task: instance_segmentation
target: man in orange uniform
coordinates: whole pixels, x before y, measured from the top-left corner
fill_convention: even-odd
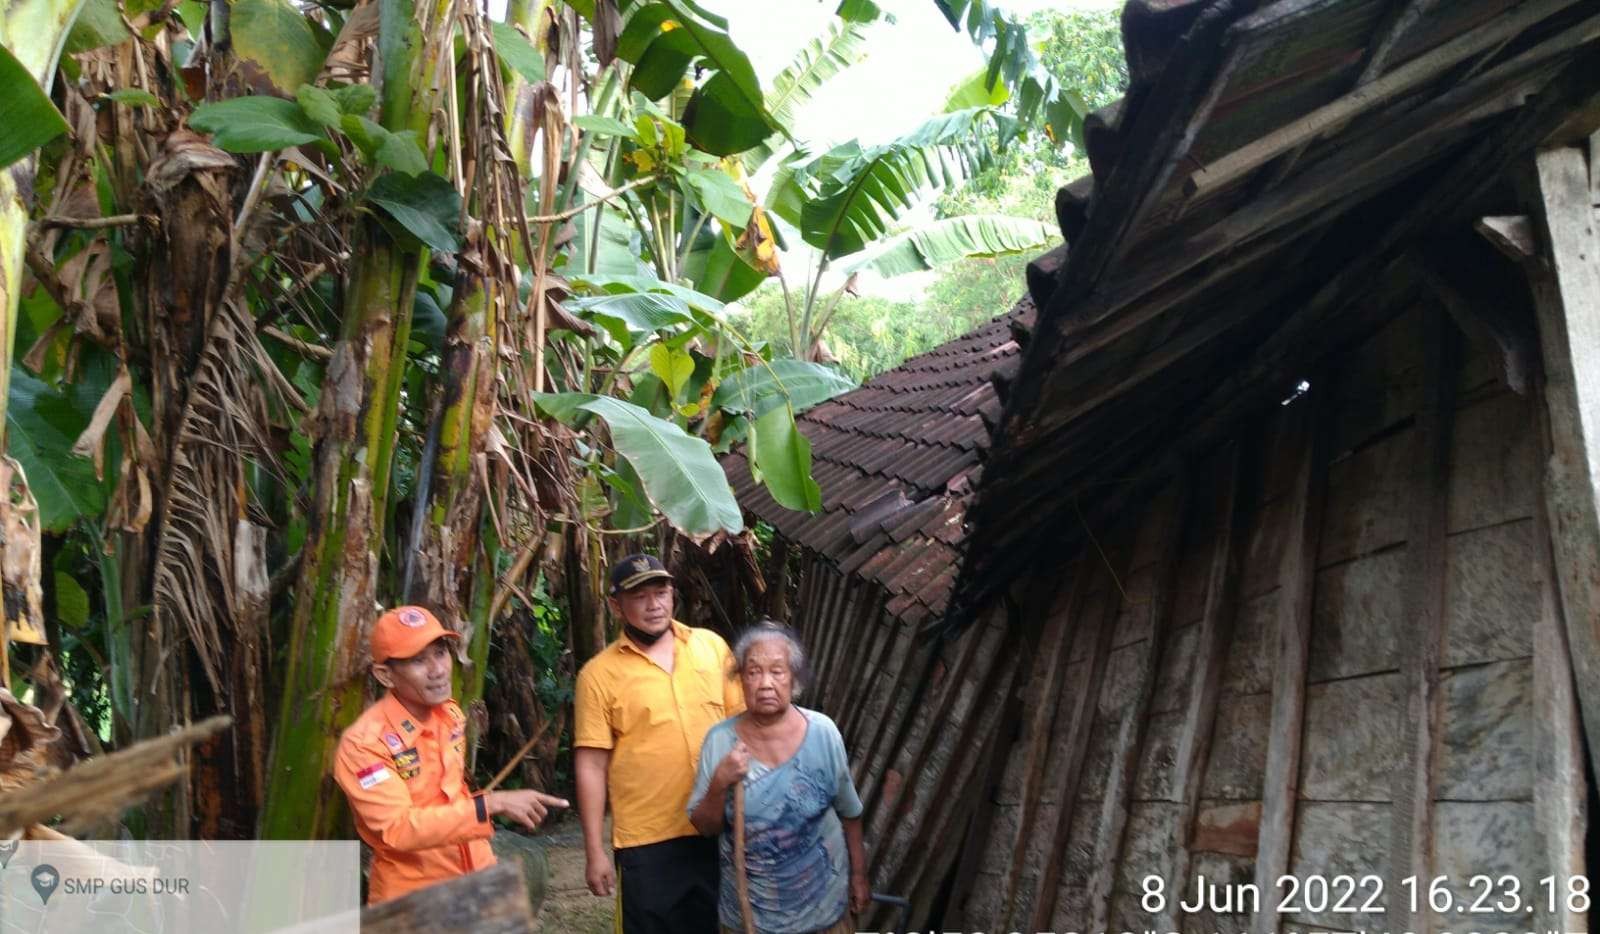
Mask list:
[[[334,776],[350,801],[359,835],[372,849],[368,904],[391,899],[423,887],[493,865],[496,861],[488,841],[494,832],[491,818],[499,814],[535,829],[550,807],[568,807],[568,801],[530,790],[471,793],[465,775],[465,716],[451,696],[452,642],[460,640],[423,607],[402,606],[382,614],[373,628],[370,645],[373,674],[388,692],[343,733],[335,758]]]
[[[586,663],[578,676],[575,694],[574,758],[581,823],[586,845],[586,881],[593,895],[610,897],[619,885],[621,927],[624,934],[701,934],[718,931],[719,861],[716,840],[698,835],[686,814],[704,736],[714,724],[745,709],[742,687],[731,671],[731,653],[725,641],[711,630],[688,627],[673,619],[674,597],[671,575],[653,555],[633,555],[620,560],[611,572],[609,606],[621,621],[624,634]],[[616,874],[604,850],[603,817],[610,798]]]

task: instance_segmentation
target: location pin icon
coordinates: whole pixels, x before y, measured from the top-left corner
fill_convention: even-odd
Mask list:
[[[20,844],[20,840],[9,840],[0,843],[0,869],[7,868],[10,860],[18,850]]]
[[[59,874],[55,867],[49,864],[39,864],[33,871],[31,875],[32,886],[41,898],[42,902],[47,905],[51,895],[59,885]]]

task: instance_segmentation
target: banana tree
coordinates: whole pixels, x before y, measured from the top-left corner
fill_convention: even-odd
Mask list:
[[[1050,73],[1039,61],[1025,25],[986,0],[933,0],[953,29],[966,32],[973,43],[981,47],[988,45],[990,58],[978,81],[965,83],[971,95],[986,97],[994,104],[1008,97],[1014,99],[1017,124],[1008,130],[1008,139],[1031,127],[1037,127],[1058,147],[1069,141],[1082,146],[1083,119],[1089,112],[1082,95]]]
[[[382,169],[364,193],[371,214],[358,223],[343,298],[342,325],[319,397],[312,464],[315,501],[299,570],[289,632],[288,661],[260,832],[265,839],[321,838],[333,834],[342,822],[343,800],[325,781],[338,735],[362,708],[365,685],[365,637],[380,596],[380,569],[413,310],[430,250],[458,251],[461,196],[453,184],[432,170],[446,154],[421,151],[419,142],[428,140],[441,84],[446,81],[461,12],[452,3],[379,0],[374,76],[380,83],[377,122],[362,116],[371,95],[343,101],[332,90],[303,89],[299,96],[305,144],[333,145],[334,126]],[[211,112],[205,124],[226,133],[230,114]]]
[[[30,208],[31,187],[36,165],[34,150],[68,129],[64,118],[50,101],[46,90],[57,59],[82,0],[11,0],[0,8],[0,107],[0,170],[21,161],[22,166],[0,173],[0,417],[5,411],[4,390],[8,387]]]
[[[973,175],[992,161],[995,143],[1017,132],[1017,122],[986,101],[937,116],[901,138],[869,147],[853,141],[817,155],[776,131],[736,159],[714,164],[695,148],[690,128],[675,111],[638,95],[618,104],[616,115],[585,118],[579,124],[609,139],[608,181],[617,186],[637,186],[618,200],[643,239],[658,277],[684,282],[722,301],[737,300],[773,277],[782,286],[790,323],[789,348],[803,359],[816,359],[822,334],[857,273],[895,275],[968,257],[989,257],[1044,248],[1056,237],[1046,226],[1029,220],[999,216],[947,218],[905,229],[907,218],[922,198]],[[782,126],[830,79],[861,59],[866,25],[879,14],[844,10],[823,35],[806,44],[763,97],[763,108]],[[797,240],[817,251],[802,282],[794,289],[779,260],[778,247]],[[767,182],[766,196],[755,195],[750,175]],[[823,288],[830,270],[843,272]]]
[[[8,393],[24,260],[32,184],[36,166],[34,150],[66,130],[65,121],[44,90],[79,4],[74,0],[12,0],[0,8],[0,454],[4,451]],[[40,521],[25,477],[14,463],[0,458],[0,590],[7,611],[0,620],[0,681],[10,686],[9,641],[14,635],[40,641],[43,621],[40,585]]]
[[[574,425],[595,417],[606,424],[617,457],[594,462],[603,480],[618,494],[613,526],[628,528],[648,521],[649,506],[659,510],[674,527],[695,538],[742,530],[741,519],[712,454],[739,439],[747,440],[755,473],[778,502],[796,510],[815,511],[821,507],[821,494],[810,474],[810,445],[794,424],[795,414],[853,386],[851,382],[830,368],[794,360],[770,359],[770,349],[755,347],[725,319],[723,302],[691,289],[643,277],[595,275],[572,280],[578,296],[569,303],[578,316],[594,322],[608,339],[601,351],[608,375],[598,394],[574,392],[539,397],[539,405],[547,414]],[[628,402],[610,397],[621,387],[628,393]]]

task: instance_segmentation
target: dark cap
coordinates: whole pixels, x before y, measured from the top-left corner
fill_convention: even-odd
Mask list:
[[[634,554],[620,559],[611,569],[609,595],[617,596],[640,585],[653,580],[673,581],[673,577],[655,556],[646,554]]]

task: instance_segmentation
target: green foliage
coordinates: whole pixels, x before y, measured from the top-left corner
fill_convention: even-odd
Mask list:
[[[1038,251],[1053,244],[1060,236],[1059,230],[1052,225],[1028,219],[996,215],[962,215],[934,221],[880,241],[844,267],[847,272],[872,272],[887,277],[928,270],[965,258],[988,258],[1017,252]]]
[[[1050,141],[1031,134],[1004,147],[996,160],[959,188],[945,192],[938,205],[941,216],[981,213],[1001,213],[1053,223],[1054,197],[1059,188],[1090,171],[1080,147],[1063,154]],[[1098,11],[1044,11],[1028,20],[1028,33],[1042,43],[1041,64],[1059,82],[1078,88],[1090,109],[1101,108],[1122,95],[1128,81],[1117,14],[1114,10]]]
[[[161,102],[156,96],[145,90],[133,88],[127,88],[108,93],[105,97],[113,102],[130,106],[159,106]]]
[[[780,358],[767,365],[752,366],[740,371],[721,383],[713,399],[713,404],[726,411],[750,416],[758,420],[776,408],[785,407],[801,412],[829,398],[854,388],[854,383],[829,367],[796,359]]]
[[[881,17],[886,19],[890,22],[894,22],[894,16],[885,16],[880,6],[872,0],[841,0],[836,10],[836,15],[842,20],[853,23],[869,23],[877,20]]]
[[[629,287],[615,290],[599,288],[595,294],[570,300],[566,303],[569,310],[586,320],[593,321],[603,327],[624,350],[630,349],[639,341],[659,332],[695,323],[690,303],[664,289]],[[574,284],[593,288],[593,283],[601,281],[599,277],[586,277]],[[614,276],[608,278],[615,282],[641,277]],[[653,280],[658,285],[666,285]]]
[[[405,175],[416,176],[428,170],[428,162],[423,154],[414,130],[392,132],[366,117],[352,114],[338,114],[334,123],[361,151],[374,165],[392,169]]]
[[[765,105],[775,121],[784,126],[792,124],[800,108],[814,96],[827,81],[865,58],[864,24],[877,17],[876,7],[872,7],[872,14],[858,21],[848,18],[842,5],[840,11],[841,20],[830,25],[824,35],[812,40],[802,47],[796,58],[774,78],[772,87],[765,99]],[[774,155],[778,141],[775,134],[743,154],[741,158],[747,170],[753,172]]]
[[[1040,61],[1043,68],[1058,81],[1073,88],[1092,112],[1109,104],[1127,91],[1128,75],[1118,13],[1115,9],[1092,11],[1047,10],[1034,14],[1027,22],[1029,34],[1040,49]]]
[[[71,448],[88,423],[88,413],[64,393],[18,369],[12,369],[6,413],[7,453],[21,463],[39,507],[42,528],[51,532],[62,532],[80,519],[99,516],[105,505],[105,494],[89,460],[72,454]]]
[[[726,21],[684,0],[648,0],[634,4],[617,46],[617,56],[634,65],[629,85],[654,101],[665,98],[683,81],[692,66],[708,75],[691,93],[684,110],[684,125],[690,140],[700,149],[717,157],[735,154],[762,142],[777,127],[765,107],[759,81],[747,56],[728,38]]]
[[[934,0],[953,28],[965,31],[974,43],[981,46],[990,43],[990,59],[982,87],[991,90],[1001,80],[1011,89],[1015,104],[1014,113],[1022,127],[1038,125],[1056,146],[1069,141],[1081,144],[1083,120],[1090,108],[1073,84],[1063,81],[1036,57],[1028,26],[1011,18],[987,0]]]
[[[315,30],[302,12],[288,0],[233,0],[230,6],[229,30],[234,54],[261,69],[279,91],[288,93],[315,80],[328,51],[324,37]]]
[[[955,183],[986,165],[992,156],[980,133],[985,125],[1001,121],[990,109],[978,108],[937,116],[899,139],[863,149],[855,142],[837,147],[808,165],[797,168],[792,178],[803,196],[797,224],[805,241],[831,259],[857,252],[884,235],[925,190]]]
[[[349,115],[362,115],[368,113],[376,102],[376,90],[369,84],[354,84],[333,89],[332,93],[341,113]]]
[[[676,399],[695,370],[695,362],[689,353],[680,349],[674,349],[665,344],[658,343],[651,347],[649,358],[650,369],[664,384],[672,398]]]
[[[543,56],[538,53],[524,36],[511,25],[504,23],[494,23],[491,27],[494,48],[501,61],[528,82],[535,83],[545,80],[545,68]]]
[[[403,231],[434,250],[453,252],[460,249],[459,217],[461,206],[460,194],[449,181],[432,172],[423,172],[414,176],[392,173],[381,176],[367,192],[367,200],[382,210],[393,224],[388,225],[392,233],[396,224]]]
[[[0,46],[0,169],[10,165],[67,130],[66,121],[45,94],[39,84],[10,50]]]
[[[69,629],[82,630],[88,625],[90,613],[90,605],[88,593],[73,575],[58,570],[52,570],[55,593],[57,620]]]
[[[295,93],[296,100],[303,112],[315,122],[329,128],[338,128],[344,115],[338,101],[330,90],[325,88],[302,84]]]
[[[214,145],[229,152],[244,153],[272,151],[312,142],[324,138],[322,128],[303,111],[297,103],[270,96],[252,95],[203,104],[194,111],[189,120],[190,126],[199,131],[212,133]]]
[[[580,130],[601,137],[619,137],[631,140],[638,140],[638,134],[633,126],[613,117],[585,114],[573,118],[572,124]]]
[[[779,404],[755,419],[748,440],[747,451],[753,476],[765,485],[780,505],[796,511],[817,512],[822,508],[821,490],[811,475],[811,443],[795,426],[793,409]]]
[[[84,0],[64,46],[64,53],[74,54],[116,44],[128,38],[129,34],[122,21],[120,8],[115,0]],[[128,4],[127,15],[135,15],[138,11],[133,4]]]
[[[708,248],[691,252],[686,258],[686,262],[680,273],[695,284],[697,290],[726,302],[738,300],[760,286],[767,278],[767,273],[751,264],[738,248],[730,231],[724,230],[713,239]]]
[[[721,469],[705,441],[635,405],[612,397],[573,393],[537,395],[535,402],[548,414],[563,421],[576,421],[578,411],[598,416],[606,423],[618,455],[627,460],[639,476],[645,496],[675,527],[692,536],[705,536],[718,531],[737,532],[743,528],[742,516]]]
[[[1023,254],[993,259],[965,260],[945,269],[925,294],[915,300],[897,301],[877,296],[843,297],[827,329],[826,344],[841,371],[854,381],[862,382],[961,335],[1009,309],[1024,288],[1023,268],[1031,257]],[[737,318],[753,340],[770,342],[778,355],[790,353],[783,297],[775,286],[766,286],[741,302],[744,310]]]
[[[725,172],[718,169],[691,169],[683,174],[683,181],[688,191],[692,192],[703,211],[734,228],[741,228],[750,221],[753,206],[741,187]]]
[[[987,67],[983,67],[957,84],[946,101],[945,110],[952,111],[984,106],[997,107],[1006,103],[1011,97],[1010,89],[1000,80],[991,80]]]

